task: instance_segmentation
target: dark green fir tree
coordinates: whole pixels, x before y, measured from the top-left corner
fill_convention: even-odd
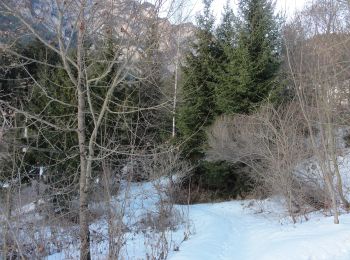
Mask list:
[[[237,31],[237,36],[233,42],[234,46],[228,53],[229,60],[222,71],[221,78],[221,85],[217,92],[217,105],[222,113],[249,113],[262,103],[268,99],[273,99],[281,86],[278,82],[278,77],[281,60],[281,47],[280,24],[280,18],[275,14],[273,2],[269,0],[241,0],[239,4],[239,10],[240,20],[236,31],[233,26],[233,32]],[[228,29],[228,26],[221,26]]]
[[[234,102],[237,102],[234,97],[236,87],[238,83],[237,78],[238,72],[237,67],[238,67],[236,55],[237,51],[238,33],[238,19],[235,15],[228,0],[222,14],[222,19],[216,31],[217,44],[220,50],[221,56],[219,60],[219,64],[218,69],[216,75],[218,83],[215,89],[216,105],[219,113],[225,113],[229,112],[231,108],[235,106]]]
[[[215,104],[214,89],[217,81],[215,75],[217,63],[216,59],[219,55],[219,51],[214,36],[214,18],[210,10],[212,0],[203,0],[205,8],[203,13],[197,17],[197,22],[198,30],[196,34],[196,40],[192,51],[186,57],[186,64],[183,68],[182,89],[182,94],[183,102],[180,110],[178,124],[180,134],[184,144],[184,152],[186,157],[193,159],[201,158],[203,154],[203,147],[206,142],[206,138],[205,127],[212,123],[216,113]]]
[[[237,98],[239,106],[232,110],[238,112],[243,112],[248,113],[258,105],[270,97],[272,97],[279,87],[277,80],[279,69],[281,62],[281,53],[280,20],[274,13],[274,6],[271,0],[241,0],[239,5],[242,18],[242,23],[238,45],[237,56],[239,67],[239,72]]]

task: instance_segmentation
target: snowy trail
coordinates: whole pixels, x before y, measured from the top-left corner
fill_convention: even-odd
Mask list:
[[[183,243],[180,248],[180,252],[169,258],[172,260],[199,259],[232,259],[232,254],[239,259],[244,259],[244,251],[238,251],[239,248],[245,247],[246,238],[245,237],[245,230],[248,224],[246,223],[248,220],[242,218],[242,208],[231,204],[233,203],[221,203],[219,204],[211,204],[195,205],[191,206],[191,211],[190,216],[192,220],[196,220],[194,223],[196,231],[194,235],[190,237],[190,240]],[[198,250],[193,250],[194,247]]]
[[[350,214],[340,215],[340,225],[334,225],[332,217],[326,217],[319,212],[309,216],[310,220],[295,224],[291,223],[290,219],[283,218],[285,210],[282,204],[276,199],[271,198],[263,201],[256,201],[254,207],[257,211],[259,206],[264,205],[265,212],[257,215],[253,209],[247,206],[254,201],[232,201],[219,203],[190,205],[188,209],[193,232],[187,240],[181,243],[186,232],[185,226],[181,226],[173,233],[169,233],[170,251],[167,259],[174,260],[300,260],[350,260]],[[155,209],[155,204],[158,200],[157,194],[152,185],[149,183],[140,185],[133,185],[130,190],[130,210],[135,218],[145,213]],[[130,233],[124,250],[126,259],[147,259],[147,253],[151,252],[154,239],[141,233]],[[70,259],[78,259],[79,253],[78,247],[74,245],[67,250],[50,255],[47,259],[53,260]],[[92,251],[93,259],[106,259],[108,252],[108,242],[104,240],[100,243],[95,243]],[[92,225],[94,229],[106,234],[106,223],[99,221]],[[183,210],[182,206],[176,206]],[[177,247],[180,251],[174,251]]]
[[[186,241],[180,246],[180,251],[171,255],[170,260],[211,260],[209,259],[227,260],[235,259],[242,260],[255,260],[259,259],[264,260],[322,260],[320,259],[331,260],[335,259],[344,260],[350,260],[350,215],[341,216],[341,225],[334,225],[331,217],[316,216],[307,222],[297,224],[287,223],[281,225],[276,218],[267,218],[262,214],[254,214],[250,211],[244,210],[240,202],[235,201],[222,203],[195,205],[191,206],[190,216],[194,223],[196,232]]]

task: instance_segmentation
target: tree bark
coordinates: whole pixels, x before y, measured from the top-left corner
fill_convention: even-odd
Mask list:
[[[85,115],[84,117],[85,102],[84,95],[80,86],[78,89],[78,133],[80,156],[80,167],[79,190],[80,197],[79,206],[79,213],[80,235],[81,244],[80,249],[80,260],[87,260],[91,259],[90,252],[89,226],[88,219],[89,212],[88,205],[88,191],[89,189],[87,181],[87,167],[86,148],[85,144],[86,140],[85,131]]]
[[[10,185],[7,190],[6,195],[6,221],[4,233],[4,238],[3,251],[3,255],[6,260],[7,258],[10,242],[10,237],[9,232],[10,228],[9,226],[11,215],[11,207],[12,203],[11,202],[11,190],[12,192],[11,185]]]
[[[78,136],[80,156],[80,167],[79,190],[79,214],[80,236],[80,260],[91,260],[90,249],[90,243],[89,220],[88,221],[89,213],[88,201],[89,187],[88,177],[89,175],[87,166],[88,166],[86,143],[86,130],[85,107],[86,99],[83,82],[84,78],[83,53],[83,37],[85,28],[84,19],[84,3],[82,3],[81,11],[79,16],[79,20],[80,26],[78,32],[77,54],[78,76],[76,85],[77,89],[78,99],[78,109],[77,113],[78,123]]]

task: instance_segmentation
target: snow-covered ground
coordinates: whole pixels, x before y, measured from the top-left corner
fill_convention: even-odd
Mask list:
[[[296,224],[288,217],[280,199],[276,197],[262,201],[254,200],[231,201],[219,203],[200,204],[187,206],[175,206],[176,212],[181,215],[175,223],[173,229],[166,229],[164,233],[167,240],[168,254],[167,259],[174,260],[229,260],[233,259],[244,260],[278,260],[282,259],[309,260],[350,260],[350,214],[343,212],[340,217],[340,225],[333,224],[333,216],[327,216],[322,211],[310,213],[306,216],[299,216]],[[131,229],[124,233],[123,239],[125,243],[121,252],[125,259],[153,259],[152,256],[159,255],[160,233],[155,232],[148,228],[136,231],[141,219],[151,213],[156,213],[159,209],[158,203],[161,198],[161,182],[158,181],[154,183],[132,184],[123,195],[113,198],[113,205],[118,205],[118,201],[129,201],[125,207],[125,214],[123,222]],[[92,234],[92,259],[107,259],[108,253],[108,226],[105,218],[99,218],[90,227]],[[67,259],[79,259],[78,238],[73,239],[67,235],[67,240],[61,235],[59,239],[63,250],[52,250],[50,255],[44,259],[56,260]],[[31,203],[24,206],[17,214],[34,212],[35,205]],[[40,230],[48,240],[51,233],[49,226],[45,226]],[[78,227],[74,225],[72,229],[77,235]]]
[[[165,221],[171,223],[170,227],[165,229],[162,234],[160,230],[154,231],[151,226],[153,224],[157,225],[158,217],[162,206],[159,202],[166,197],[164,190],[168,188],[166,180],[162,179],[153,182],[124,184],[122,188],[119,196],[113,198],[111,202],[116,213],[123,211],[123,224],[127,229],[121,239],[123,244],[121,251],[122,259],[153,259],[152,256],[159,256],[164,249],[158,248],[165,245],[170,253],[180,247],[181,242],[187,238],[189,232],[189,228],[186,220],[188,216],[188,206],[175,206],[172,212],[174,216]],[[101,219],[90,225],[90,230],[92,235],[91,252],[93,259],[99,259],[103,260],[108,258],[108,225],[106,219]],[[60,252],[58,252],[47,257],[48,260],[79,259],[79,254],[78,245],[75,244]],[[164,234],[166,242],[162,236]],[[102,205],[94,205],[97,207]]]
[[[350,214],[340,216],[340,225],[334,225],[332,217],[324,217],[321,213],[312,214],[309,220],[293,224],[291,220],[273,213],[259,213],[247,205],[253,203],[246,201],[232,201],[223,203],[194,205],[190,207],[190,217],[194,223],[196,232],[192,234],[189,240],[182,243],[179,252],[174,253],[169,259],[176,260],[227,259],[276,260],[285,259],[302,260],[300,259],[316,260],[325,259],[330,260],[337,259],[341,260],[350,259]],[[272,208],[278,206],[277,202],[265,202]]]
[[[190,205],[188,209],[191,228],[186,231],[186,225],[179,225],[177,231],[167,232],[167,237],[169,241],[169,250],[168,260],[214,260],[218,259],[227,260],[235,259],[268,260],[292,259],[299,260],[305,259],[310,260],[332,259],[350,260],[350,214],[343,214],[340,218],[341,224],[335,225],[331,216],[326,216],[321,212],[310,213],[307,217],[301,216],[295,225],[289,217],[288,218],[278,198],[261,201],[232,201],[219,203]],[[126,237],[126,246],[124,247],[125,259],[147,259],[147,255],[151,255],[151,251],[155,249],[152,239],[157,239],[156,235],[146,240],[143,232],[135,234],[128,233]],[[131,206],[140,215],[145,205],[149,209],[154,207],[156,203],[156,196],[150,182],[142,185],[133,185],[130,190],[130,196],[135,196]],[[102,241],[93,245],[93,259],[107,259],[108,241]],[[70,250],[51,255],[48,259],[77,259],[78,251],[75,247]],[[98,222],[91,226],[91,229],[101,231],[107,224],[103,222]],[[187,239],[186,232],[192,231]],[[184,210],[182,206],[177,208]]]
[[[350,260],[350,214],[343,211],[340,217],[340,225],[333,224],[333,217],[327,212],[319,211],[299,216],[295,225],[288,215],[281,199],[277,197],[267,199],[263,201],[253,200],[232,201],[184,206],[176,205],[172,211],[176,217],[168,220],[173,224],[162,233],[157,229],[152,229],[151,225],[157,225],[157,217],[161,210],[162,204],[158,201],[166,201],[167,180],[161,179],[153,182],[124,184],[118,196],[112,198],[111,204],[118,216],[118,210],[123,209],[123,224],[126,228],[122,237],[123,245],[121,251],[122,259],[161,259],[162,245],[167,247],[167,259],[174,260],[282,260]],[[105,217],[99,217],[90,227],[92,238],[91,254],[93,259],[108,259],[108,226]],[[70,233],[76,233],[67,235],[67,239],[57,238],[63,246],[59,250],[57,246],[51,247],[47,260],[79,259],[78,226],[70,227]],[[345,196],[350,200],[350,149],[342,146],[342,152],[338,154],[339,169],[343,179]],[[315,162],[312,158],[301,165],[299,171],[320,181],[322,177]],[[29,203],[21,208],[18,214],[34,212],[35,204]],[[49,226],[45,226],[41,229],[44,237],[48,237],[51,233]],[[102,211],[106,211],[105,205],[97,202],[92,208],[102,207]]]

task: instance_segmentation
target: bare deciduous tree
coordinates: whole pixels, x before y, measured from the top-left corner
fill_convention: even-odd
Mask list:
[[[348,42],[346,17],[350,14],[339,1],[321,1],[305,9],[295,20],[291,26],[293,33],[286,37],[286,45],[288,64],[298,101],[310,134],[311,146],[323,176],[334,213],[334,222],[339,224],[338,215],[338,208],[337,195],[343,204],[348,209],[349,203],[344,196],[342,180],[339,170],[339,163],[337,157],[338,148],[335,139],[336,128],[341,124],[341,114],[348,109],[349,102],[348,97],[348,64],[349,60],[345,50],[348,49]]]
[[[129,129],[128,134],[132,136],[131,140],[142,139],[139,129],[144,126],[138,125],[141,117],[148,111],[159,109],[163,104],[132,105],[129,101],[131,94],[127,94],[124,100],[114,96],[116,91],[125,88],[131,88],[129,93],[133,93],[132,89],[139,82],[149,81],[154,71],[150,70],[146,76],[143,72],[140,61],[150,50],[159,46],[158,39],[154,39],[152,45],[147,46],[145,39],[149,38],[150,19],[158,27],[159,13],[165,4],[163,0],[156,1],[155,5],[146,7],[142,2],[118,1],[98,1],[76,0],[43,2],[39,7],[28,6],[26,1],[14,0],[0,0],[0,10],[3,15],[14,17],[20,25],[18,34],[11,35],[1,47],[1,51],[29,63],[36,63],[58,70],[64,71],[70,88],[73,89],[74,99],[71,104],[52,94],[45,85],[22,64],[17,64],[26,71],[32,85],[40,89],[49,101],[42,111],[35,113],[22,106],[17,106],[1,99],[0,104],[12,110],[26,119],[30,125],[38,126],[39,132],[43,129],[76,135],[77,141],[75,145],[79,151],[75,156],[79,157],[79,167],[75,179],[78,179],[79,193],[80,258],[81,259],[90,259],[90,233],[89,229],[90,219],[89,201],[94,175],[94,169],[96,162],[106,162],[106,158],[133,155],[137,150],[132,142],[122,146],[119,136],[107,134],[118,139],[112,140],[107,144],[100,142],[102,130],[105,124],[115,125],[119,128]],[[59,60],[58,64],[54,64],[23,55],[13,47],[24,39],[35,39],[57,56]],[[46,110],[52,104],[59,104],[63,107],[72,108],[73,114],[60,115],[73,120],[57,120],[58,117],[45,116]],[[105,180],[108,180],[110,168],[108,162],[103,164]],[[138,115],[132,120],[133,126],[129,121],[123,119],[130,114]],[[117,251],[111,247],[111,257]],[[111,116],[115,116],[117,122],[112,122]],[[99,89],[103,90],[100,95],[96,94]],[[30,98],[36,97],[28,97],[27,102],[31,102]],[[57,84],[57,88],[64,88]],[[52,144],[52,150],[56,149]]]

